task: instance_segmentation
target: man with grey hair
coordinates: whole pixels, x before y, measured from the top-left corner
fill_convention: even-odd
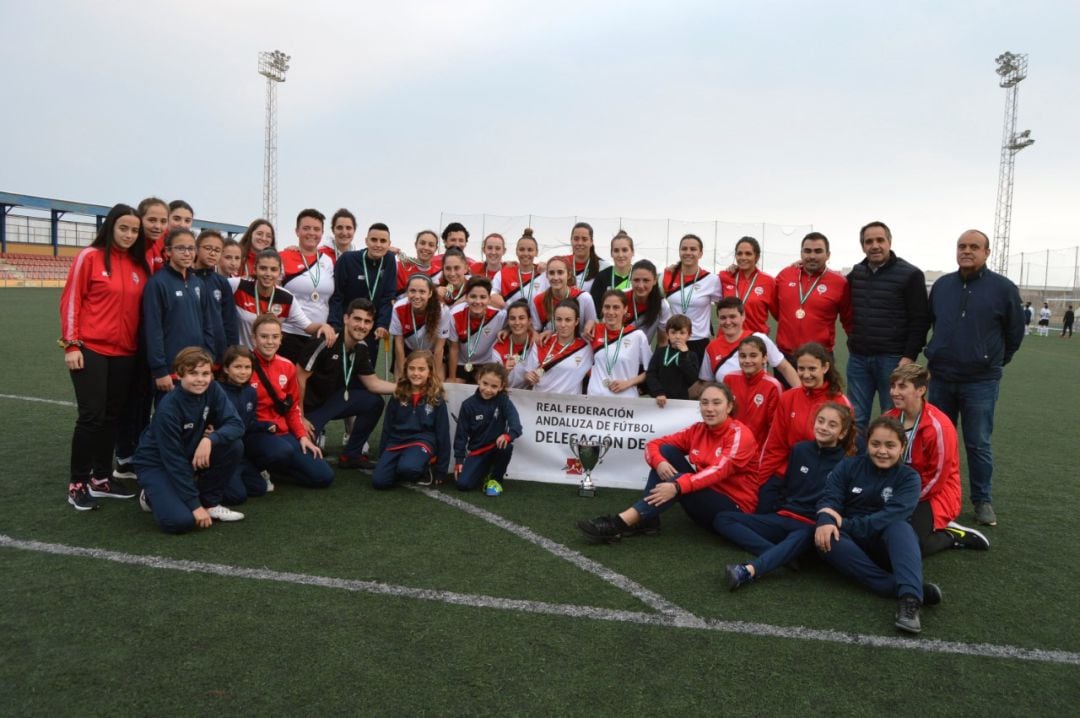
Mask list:
[[[957,240],[958,271],[944,275],[935,282],[930,293],[930,313],[933,335],[925,351],[931,376],[928,400],[962,428],[968,462],[969,486],[977,523],[992,526],[997,524],[991,493],[993,462],[991,446],[995,407],[1003,370],[1020,346],[1024,335],[1023,309],[1018,289],[1010,280],[989,270],[986,265],[990,252],[989,237],[979,230],[967,230]]]

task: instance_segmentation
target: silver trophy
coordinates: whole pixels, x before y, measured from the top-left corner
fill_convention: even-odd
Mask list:
[[[611,437],[604,437],[600,441],[590,440],[579,440],[577,436],[571,436],[568,447],[580,463],[584,472],[579,487],[579,496],[592,497],[596,495],[596,488],[591,477],[591,472],[602,460],[613,444]]]

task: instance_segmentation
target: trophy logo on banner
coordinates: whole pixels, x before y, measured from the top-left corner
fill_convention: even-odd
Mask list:
[[[592,470],[600,463],[613,444],[613,440],[609,435],[598,440],[585,437],[572,436],[569,441],[569,447],[576,460],[576,465],[571,465],[572,459],[568,459],[567,464],[568,469],[579,469],[575,471],[568,471],[568,473],[582,474],[578,494],[584,497],[593,497],[596,493],[596,488],[591,476]]]

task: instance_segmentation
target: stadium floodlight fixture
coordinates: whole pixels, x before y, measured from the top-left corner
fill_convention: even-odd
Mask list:
[[[267,52],[259,52],[259,66],[258,70],[259,74],[275,82],[285,82],[285,74],[289,68],[290,56],[279,50]]]

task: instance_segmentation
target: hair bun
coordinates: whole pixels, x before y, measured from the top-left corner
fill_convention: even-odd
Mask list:
[[[525,238],[533,238],[533,236],[534,232],[532,228],[524,228],[522,237]]]

